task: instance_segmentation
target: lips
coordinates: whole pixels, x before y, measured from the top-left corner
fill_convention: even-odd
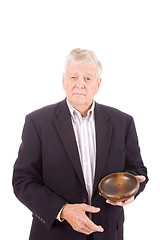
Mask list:
[[[73,95],[84,96],[86,95],[82,93],[73,93]]]

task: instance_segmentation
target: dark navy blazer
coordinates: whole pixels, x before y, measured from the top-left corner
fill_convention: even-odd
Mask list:
[[[19,154],[14,166],[13,181],[14,191],[18,199],[32,211],[33,215],[33,219],[30,236],[30,240],[86,240],[86,235],[75,231],[72,228],[66,221],[60,223],[56,218],[58,213],[65,203],[88,203],[88,198],[75,137],[72,125],[70,113],[65,100],[63,101],[43,108],[27,115],[22,136],[22,143],[20,147]],[[105,231],[102,233],[93,233],[95,240],[123,240],[123,229],[124,215],[122,207],[109,205],[98,193],[98,182],[105,176],[111,173],[126,171],[136,175],[142,175],[146,176],[146,181],[140,184],[140,188],[138,194],[143,190],[147,181],[147,171],[141,159],[137,136],[133,119],[132,117],[116,109],[102,105],[96,103],[95,108],[96,147],[96,168],[93,193],[92,201],[92,205],[102,208],[100,212],[92,216],[94,223],[103,227]]]

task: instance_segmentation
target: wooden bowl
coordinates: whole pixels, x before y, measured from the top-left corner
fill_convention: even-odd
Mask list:
[[[121,172],[117,173],[114,173],[107,176],[103,178],[100,182],[98,187],[100,195],[106,199],[108,199],[112,201],[124,201],[132,197],[138,192],[139,186],[139,182],[135,176],[129,173],[125,172]]]

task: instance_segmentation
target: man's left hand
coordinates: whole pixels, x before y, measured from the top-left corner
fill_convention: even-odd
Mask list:
[[[130,198],[125,201],[117,201],[117,202],[115,201],[111,201],[107,199],[106,202],[109,204],[116,206],[123,206],[121,207],[125,206],[134,201],[134,196]],[[135,176],[140,183],[145,181],[146,179],[146,177],[141,175],[137,176]]]

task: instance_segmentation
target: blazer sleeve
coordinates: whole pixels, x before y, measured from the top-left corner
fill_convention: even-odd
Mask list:
[[[15,194],[19,200],[31,210],[34,216],[35,216],[49,228],[54,227],[54,222],[56,219],[57,215],[60,210],[66,203],[66,202],[63,198],[59,196],[45,185],[43,181],[42,155],[41,140],[32,120],[29,115],[27,115],[22,135],[22,142],[19,151],[18,157],[16,161],[14,166],[13,177],[13,186]]]
[[[128,128],[125,141],[126,141],[126,158],[125,171],[130,173],[134,175],[142,175],[146,177],[146,180],[142,183],[140,183],[140,187],[138,193],[135,195],[137,196],[142,192],[145,187],[145,186],[148,181],[147,170],[143,163],[141,156],[140,149],[139,145],[138,140],[137,134],[134,121],[132,117],[131,118]]]

